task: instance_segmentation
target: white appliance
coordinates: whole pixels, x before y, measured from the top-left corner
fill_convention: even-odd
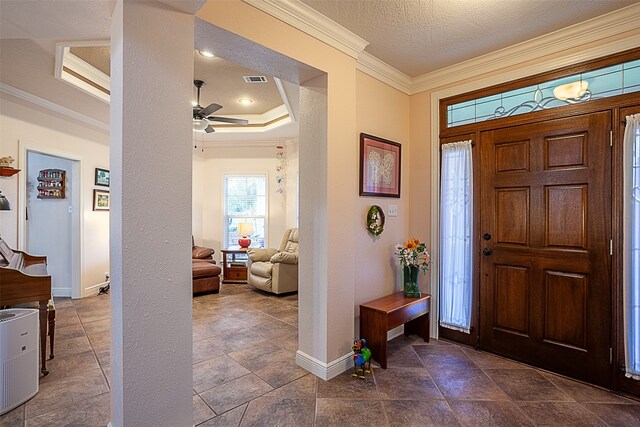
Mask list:
[[[35,309],[23,309],[16,308],[0,310],[0,416],[32,398],[39,391],[39,362],[38,358],[39,342],[39,311]]]

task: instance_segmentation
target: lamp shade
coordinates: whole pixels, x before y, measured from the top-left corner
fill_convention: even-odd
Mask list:
[[[237,227],[237,233],[243,236],[247,236],[253,234],[253,224],[249,223],[239,223]]]
[[[203,119],[194,119],[193,122],[193,131],[199,132],[203,132],[205,128],[207,128],[209,124],[207,120]]]
[[[11,207],[9,202],[4,195],[0,192],[0,210],[11,210]]]

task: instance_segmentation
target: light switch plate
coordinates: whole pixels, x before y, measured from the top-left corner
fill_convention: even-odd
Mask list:
[[[395,204],[389,204],[388,207],[388,216],[392,216],[394,217],[398,215],[397,209],[397,205]]]

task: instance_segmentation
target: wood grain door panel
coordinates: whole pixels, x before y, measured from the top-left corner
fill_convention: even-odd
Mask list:
[[[480,317],[480,344],[481,348],[605,386],[610,383],[609,364],[611,305],[609,242],[611,234],[610,191],[611,169],[609,144],[610,112],[603,112],[482,132],[480,136],[481,234],[488,233],[493,237],[489,240],[478,239],[481,244]]]

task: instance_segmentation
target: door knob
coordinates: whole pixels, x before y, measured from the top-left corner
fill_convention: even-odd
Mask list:
[[[492,237],[490,233],[484,233],[483,235],[483,239],[489,241],[487,240],[491,240]]]
[[[484,254],[482,255],[488,256],[492,254],[492,250],[489,248],[484,248],[482,252]]]

